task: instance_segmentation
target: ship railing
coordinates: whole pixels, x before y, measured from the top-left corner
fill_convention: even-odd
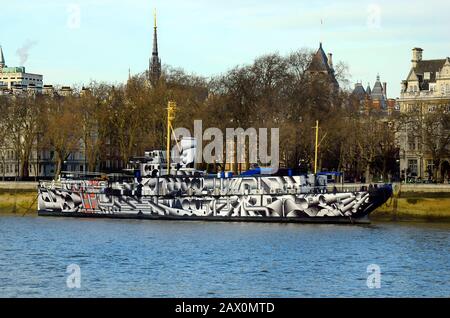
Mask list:
[[[386,186],[386,183],[380,182],[377,183],[374,183],[370,184],[366,183],[362,184],[340,185],[328,185],[327,188],[327,192],[329,193],[333,193],[334,189],[335,186],[338,193],[359,192],[365,192],[378,189],[383,187]]]
[[[103,192],[108,182],[102,181],[91,181],[69,180],[64,180],[62,181],[39,181],[39,188],[42,188],[52,190],[64,190],[94,193],[99,193]]]

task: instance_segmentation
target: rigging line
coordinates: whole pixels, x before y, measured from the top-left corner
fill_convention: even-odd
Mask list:
[[[22,215],[23,218],[29,211],[30,211],[32,207],[38,199],[39,195],[39,192],[35,197],[31,205],[26,210]],[[19,207],[23,207],[21,206],[19,205]]]
[[[170,130],[171,128],[172,135],[174,139],[179,152],[181,153],[182,150],[180,145],[179,144],[175,134],[175,132],[171,124],[170,126]]]

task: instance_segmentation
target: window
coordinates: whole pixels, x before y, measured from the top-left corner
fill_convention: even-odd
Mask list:
[[[433,160],[427,160],[427,172],[430,178],[431,178],[434,170],[434,164]]]
[[[416,150],[416,145],[415,138],[412,136],[408,136],[407,139],[408,147],[410,151],[412,150]]]
[[[416,159],[412,159],[408,160],[408,172],[413,176],[417,176],[418,168],[418,164]]]

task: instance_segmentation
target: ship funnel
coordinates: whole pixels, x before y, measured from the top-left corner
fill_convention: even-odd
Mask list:
[[[183,137],[179,143],[180,147],[180,160],[179,162],[182,168],[193,168],[194,166],[196,153],[197,143],[196,139],[192,137]]]

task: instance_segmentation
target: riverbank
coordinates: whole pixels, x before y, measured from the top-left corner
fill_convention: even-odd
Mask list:
[[[392,198],[387,201],[384,205],[371,214],[371,219],[375,221],[377,220],[390,221],[423,221],[450,222],[450,184],[393,184],[394,193]],[[336,185],[338,189],[342,191],[349,190],[353,191],[361,188],[362,184],[346,184],[342,185]],[[363,186],[369,187],[368,184]]]
[[[36,199],[37,195],[36,191],[23,190],[9,191],[5,191],[0,188],[0,215],[37,215],[37,201]]]
[[[0,182],[0,215],[37,215],[37,190],[38,183],[32,182]]]
[[[406,220],[412,220],[416,219],[432,221],[445,221],[450,222],[450,186],[438,185],[439,186],[422,185],[394,185],[394,195],[388,202],[374,212],[371,217],[373,219]]]
[[[400,220],[410,221],[416,219],[430,221],[443,221],[450,222],[450,198],[427,198],[422,196],[415,198],[400,198],[391,200],[386,204],[371,214],[371,220],[394,220],[402,221]]]
[[[394,184],[394,196],[384,205],[371,214],[371,220],[379,220],[408,221],[415,220],[434,221],[439,222],[441,221],[450,222],[450,185],[406,185]],[[24,183],[0,182],[0,214],[4,215],[8,214],[23,215],[37,215],[36,191],[37,183]],[[345,184],[343,190],[352,190],[361,187],[361,185],[351,184]]]

